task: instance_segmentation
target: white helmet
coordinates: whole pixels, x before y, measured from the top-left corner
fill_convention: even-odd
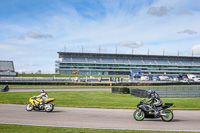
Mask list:
[[[42,93],[44,93],[44,90],[39,91]]]

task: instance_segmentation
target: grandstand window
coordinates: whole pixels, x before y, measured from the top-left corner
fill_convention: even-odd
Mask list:
[[[86,59],[83,57],[73,57],[72,60],[74,62],[86,62]]]
[[[65,57],[64,56],[63,61],[70,62],[71,62],[71,58],[67,57]]]

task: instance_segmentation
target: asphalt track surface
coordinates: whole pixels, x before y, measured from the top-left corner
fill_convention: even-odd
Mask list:
[[[133,114],[134,110],[130,109],[107,109],[87,108],[83,108],[61,107],[55,107],[54,111],[49,113],[42,111],[33,111],[29,112],[25,110],[26,105],[4,104],[0,104],[0,123],[9,124],[33,125],[42,126],[68,127],[83,128],[111,129],[118,129],[141,130],[148,130],[171,131],[193,131],[200,132],[200,111],[183,111],[175,110],[174,113],[175,116],[173,121],[169,122],[163,122],[160,118],[154,119],[145,119],[142,121],[134,121]]]
[[[117,129],[140,130],[147,130],[170,131],[187,131],[200,132],[200,111],[196,111],[176,110],[173,111],[174,115],[174,119],[170,122],[165,122],[160,119],[162,118],[150,119],[145,118],[143,121],[135,121],[133,117],[133,112],[136,110],[130,109],[109,109],[89,108],[85,108],[63,107],[58,107],[55,105],[54,111],[49,113],[42,111],[32,111],[30,112],[26,111],[26,105],[4,104],[0,104],[0,124],[16,124],[27,125],[46,126],[63,127],[86,128],[109,129]],[[39,91],[41,88],[36,89],[32,88],[33,90],[30,89],[30,91]],[[108,91],[111,88],[107,88]],[[12,90],[14,89],[10,89],[10,91]]]

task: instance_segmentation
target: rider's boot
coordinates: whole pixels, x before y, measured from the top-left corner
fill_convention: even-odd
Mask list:
[[[159,108],[155,108],[154,112],[155,110],[154,116],[157,117],[158,117],[160,113],[158,109]]]
[[[161,114],[160,113],[157,107],[156,110],[157,115]]]
[[[38,107],[39,107],[39,102],[33,106]]]
[[[157,117],[158,117],[160,112],[159,112],[158,108],[154,105],[152,105],[152,107],[154,111],[154,116]]]

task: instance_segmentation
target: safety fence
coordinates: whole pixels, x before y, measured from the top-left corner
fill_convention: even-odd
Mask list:
[[[147,92],[150,89],[157,92],[161,98],[200,98],[200,86],[195,86],[179,87],[144,87],[141,86],[137,87],[120,87],[112,88],[112,93],[122,93],[127,94],[129,91],[129,94],[139,97],[146,98],[148,97]]]
[[[200,98],[200,86],[187,86],[183,87],[139,87],[135,88],[133,87],[129,89],[131,90],[138,89],[142,90],[146,90],[146,91],[150,89],[151,89],[157,92],[161,98]]]

